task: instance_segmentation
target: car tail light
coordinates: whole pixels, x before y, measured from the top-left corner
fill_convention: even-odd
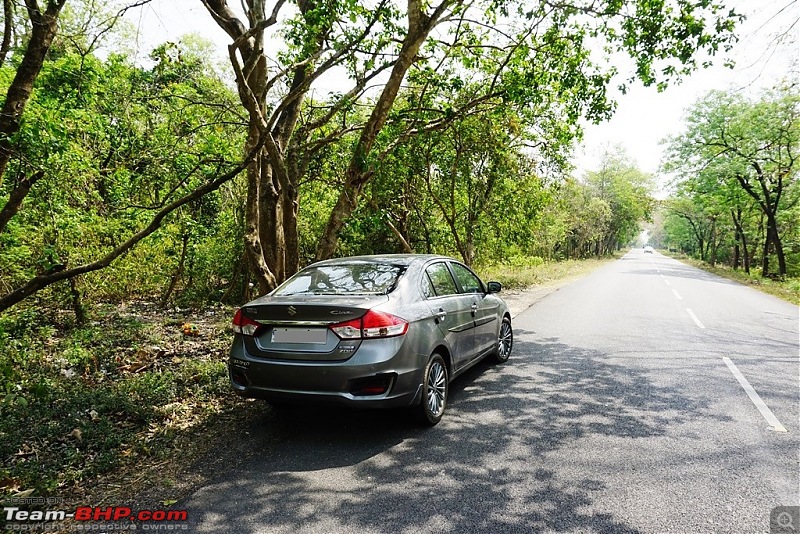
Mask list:
[[[383,312],[372,310],[368,310],[366,314],[360,318],[334,324],[329,327],[336,335],[342,339],[350,339],[383,338],[403,335],[407,332],[408,326],[408,322],[396,316]]]
[[[329,327],[340,339],[357,339],[361,338],[361,331],[362,319],[360,318],[330,325]]]
[[[408,322],[396,316],[387,313],[369,310],[366,315],[362,317],[363,324],[362,329],[362,334],[363,338],[388,337],[403,335],[407,332]]]
[[[241,309],[236,311],[233,320],[232,327],[234,332],[237,333],[249,336],[253,336],[260,325],[259,323],[254,320],[244,316],[241,311]]]

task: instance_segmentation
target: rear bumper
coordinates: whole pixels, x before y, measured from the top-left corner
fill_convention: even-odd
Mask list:
[[[254,357],[247,353],[243,342],[237,336],[231,349],[228,367],[232,387],[236,394],[245,397],[301,403],[333,403],[368,408],[385,408],[409,406],[418,403],[421,397],[424,356],[404,352],[403,338],[397,338],[389,347],[384,339],[380,345],[366,340],[349,360],[336,362],[323,362],[269,359]],[[385,392],[374,394],[365,394],[358,389],[371,384],[389,384]]]

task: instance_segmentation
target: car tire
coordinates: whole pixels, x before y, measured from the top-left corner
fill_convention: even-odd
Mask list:
[[[425,368],[423,378],[422,398],[420,404],[416,409],[419,422],[426,426],[434,426],[440,421],[446,408],[449,391],[449,384],[447,367],[444,360],[440,354],[434,353],[429,360]]]
[[[504,317],[500,327],[498,335],[497,346],[493,355],[493,359],[495,363],[503,363],[507,361],[510,356],[513,345],[513,331],[510,318],[506,316]]]

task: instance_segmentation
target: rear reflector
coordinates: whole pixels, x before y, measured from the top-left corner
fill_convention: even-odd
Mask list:
[[[350,390],[352,395],[357,396],[368,396],[381,395],[385,393],[389,390],[396,375],[392,373],[388,374],[383,374],[357,380],[352,384]]]
[[[235,314],[233,320],[232,328],[235,333],[237,333],[249,336],[253,336],[260,325],[259,323],[252,319],[245,317],[242,313],[240,308]]]
[[[247,386],[249,382],[244,374],[240,372],[236,371],[231,371],[231,380],[236,384],[242,386]]]
[[[344,339],[379,338],[391,337],[403,335],[407,332],[408,326],[408,322],[396,316],[383,312],[372,310],[368,310],[366,314],[360,318],[334,324],[329,327],[339,338]]]

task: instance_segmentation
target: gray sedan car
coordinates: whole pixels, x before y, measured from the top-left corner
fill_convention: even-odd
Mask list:
[[[451,258],[433,255],[383,255],[334,259],[315,263],[295,274],[271,293],[246,304],[236,312],[233,322],[235,336],[230,355],[229,372],[233,389],[242,396],[268,399],[276,403],[301,401],[336,402],[363,407],[410,407],[424,424],[438,424],[446,408],[450,381],[485,357],[504,363],[509,357],[513,342],[511,317],[505,302],[495,294],[501,290],[500,282],[483,283],[467,266]]]

